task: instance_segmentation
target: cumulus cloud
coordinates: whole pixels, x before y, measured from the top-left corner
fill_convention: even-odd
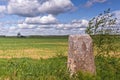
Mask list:
[[[55,14],[55,15],[61,13],[71,10],[74,6],[70,0],[47,0],[39,7],[39,11],[42,13]]]
[[[48,16],[36,17],[31,17],[33,18],[29,17],[25,19],[25,23],[30,24],[54,24],[58,23],[58,21],[53,15],[49,14]]]
[[[14,14],[22,16],[29,17],[37,16],[41,14],[51,14],[55,15],[66,12],[67,11],[71,10],[74,6],[71,1],[72,0],[10,0],[7,7],[9,15],[10,14]]]
[[[0,23],[0,35],[2,35],[2,34],[10,36],[10,35],[14,35],[16,36],[19,31],[22,35],[64,35],[75,34],[79,34],[84,33],[85,30],[87,26],[88,22],[87,20],[74,20],[69,23],[61,23],[46,25],[48,24],[29,24],[25,23],[25,22],[12,25],[9,27],[6,26],[5,28],[5,23],[3,24],[4,23]]]
[[[1,22],[0,23],[0,35],[5,35],[6,33],[7,31],[8,33],[8,29],[9,28],[5,27],[5,24]]]
[[[5,13],[6,11],[6,6],[0,6],[0,13]]]
[[[10,28],[9,26],[9,31],[15,31],[17,28],[15,26],[11,26]]]
[[[116,10],[118,11],[113,11],[113,15],[117,18],[117,23],[116,28],[118,33],[120,34],[120,10]]]
[[[17,27],[21,29],[30,29],[35,27],[37,25],[29,25],[25,23],[21,24],[18,24]]]
[[[48,24],[33,24],[25,23],[25,22],[22,24],[18,24],[18,28],[23,30],[24,29],[28,30],[28,31],[32,29],[33,29],[33,32],[37,31],[35,32],[41,31],[39,32],[43,31],[42,32],[46,31],[45,35],[46,34],[47,34],[51,35],[55,33],[57,34],[55,35],[60,34],[58,35],[62,34],[66,35],[64,34],[70,34],[75,33],[73,34],[78,33],[84,33],[84,31],[88,25],[88,21],[83,19],[84,20],[74,20],[69,23],[61,23],[46,25]],[[42,34],[44,33],[39,33]]]
[[[72,23],[77,24],[81,25],[79,26],[83,26],[87,27],[88,25],[88,21],[84,19],[80,20],[73,20]]]
[[[88,21],[86,20],[73,20],[72,22],[64,24],[59,24],[55,27],[58,29],[67,30],[77,29],[86,28],[88,25]]]
[[[7,7],[9,15],[10,14],[14,14],[22,16],[29,16],[27,17],[35,16],[39,14],[38,8],[40,5],[38,2],[38,0],[10,0]]]
[[[120,19],[120,10],[116,10],[118,11],[114,11],[113,14],[119,21]]]
[[[90,0],[86,2],[85,7],[91,7],[93,4],[98,3],[103,3],[107,1],[108,0]]]
[[[86,28],[88,24],[88,21],[84,19],[82,20],[74,20],[68,23],[59,23],[61,22],[54,24],[49,24],[51,25],[45,24],[36,24],[26,23],[26,21],[23,21],[21,24],[21,22],[19,23],[11,24],[11,26],[7,27],[5,22],[4,24],[2,23],[0,24],[1,28],[0,26],[0,35],[5,34],[3,35],[7,35],[11,36],[9,35],[14,35],[16,36],[19,31],[22,35],[64,35],[75,34],[79,34],[84,33],[84,31]]]

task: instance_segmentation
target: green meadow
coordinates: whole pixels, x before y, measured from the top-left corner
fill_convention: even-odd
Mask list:
[[[104,56],[97,56],[95,53],[95,58],[96,68],[97,72],[96,75],[92,75],[88,73],[78,72],[77,75],[73,75],[72,77],[69,76],[69,72],[67,68],[67,61],[68,43],[68,37],[64,37],[60,36],[62,37],[36,37],[18,38],[12,37],[0,38],[0,80],[120,80],[120,59],[119,55],[120,51],[120,38],[118,37],[113,45],[117,45],[118,47],[116,52],[117,56],[106,57]],[[94,46],[94,50],[96,50],[95,48]]]
[[[27,57],[35,59],[45,58],[49,58],[58,55],[56,54],[61,54],[66,55],[67,53],[67,51],[68,45],[67,40],[68,42],[67,37],[36,37],[32,38],[0,38],[0,58],[20,58]]]

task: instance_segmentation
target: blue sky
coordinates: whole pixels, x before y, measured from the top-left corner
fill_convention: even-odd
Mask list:
[[[120,16],[120,5],[119,7],[120,0],[0,0],[0,35],[15,35],[19,32],[24,35],[64,35],[75,34],[79,34],[84,33],[84,31],[86,28],[90,19],[96,16],[109,8],[111,8],[111,12],[113,12],[118,19],[118,23],[120,21],[119,18],[120,20],[119,14]]]
[[[75,12],[66,14],[62,14],[62,18],[60,18],[61,16],[61,14],[58,18],[61,19],[61,22],[64,17],[65,20],[63,21],[70,21],[74,19],[87,19],[88,20],[101,13],[105,10],[108,10],[106,9],[111,8],[111,12],[112,11],[120,10],[120,0],[107,0],[103,3],[97,3],[97,2],[92,5],[88,7],[85,7],[86,2],[90,0],[72,0],[73,4],[77,7],[79,7]]]

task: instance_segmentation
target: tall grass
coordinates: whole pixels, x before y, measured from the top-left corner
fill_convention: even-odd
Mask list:
[[[0,59],[0,80],[119,80],[120,78],[120,58],[116,58],[114,57],[110,58],[102,57],[99,56],[95,58],[95,61],[97,70],[97,74],[95,75],[91,75],[87,73],[78,72],[77,75],[76,75],[72,77],[69,76],[69,70],[68,72],[66,65],[67,67],[66,60],[67,62],[67,57],[56,57],[47,59],[43,59],[37,60],[28,58],[24,58],[16,59],[18,58],[10,59]]]

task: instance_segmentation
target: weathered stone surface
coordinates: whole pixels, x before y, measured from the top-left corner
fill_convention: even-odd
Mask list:
[[[77,72],[77,71],[81,71],[88,72],[94,74],[96,73],[96,69],[94,61],[93,49],[93,45],[92,40],[90,36],[86,34],[81,34],[83,35],[70,35],[69,38],[69,44],[68,59],[68,68],[71,74],[71,75]]]

